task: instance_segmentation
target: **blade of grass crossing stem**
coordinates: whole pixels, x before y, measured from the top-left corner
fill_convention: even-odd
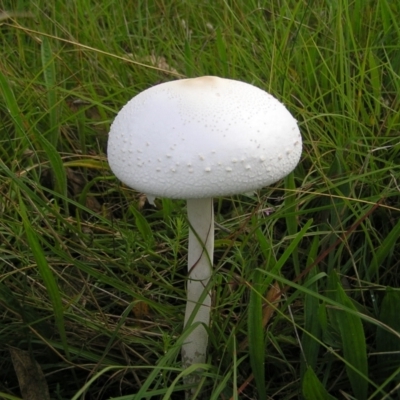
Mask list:
[[[252,289],[250,293],[248,324],[249,352],[250,362],[260,400],[266,400],[265,377],[265,369],[264,365],[265,359],[265,344],[263,324],[262,305],[262,299],[264,291],[263,277],[261,274],[260,270],[256,269],[253,275]]]
[[[13,122],[15,128],[16,138],[19,141],[12,141],[12,143],[16,143],[20,144],[20,148],[23,152],[28,146],[28,140],[25,133],[21,110],[18,105],[16,99],[7,79],[0,70],[0,92],[1,92],[5,102],[7,111],[10,115]],[[17,154],[17,145],[13,145],[14,153]]]
[[[198,369],[198,365],[194,364],[187,368],[179,374],[178,375],[169,386],[162,400],[170,400],[172,397],[174,391],[180,380],[185,376],[196,373],[197,369]],[[207,371],[207,370],[211,369],[211,366],[206,364],[200,364],[202,367],[203,371]],[[201,389],[198,390],[201,391]]]
[[[305,400],[335,400],[336,398],[330,395],[322,384],[319,380],[317,376],[311,367],[308,367],[304,376],[302,387],[302,392]]]
[[[215,387],[212,391],[211,395],[210,400],[219,400],[223,398],[223,394],[226,390],[227,386],[228,388],[231,382],[232,383],[233,391],[231,399],[234,400],[238,400],[237,393],[237,375],[236,377],[237,371],[237,365],[234,364],[232,369],[231,370],[224,373],[224,377],[218,382],[218,386]]]
[[[18,189],[19,205],[19,211],[23,224],[29,245],[38,268],[40,276],[42,278],[48,293],[53,309],[55,321],[65,353],[68,359],[70,358],[67,341],[64,320],[64,313],[60,294],[57,283],[45,257],[43,249],[40,244],[36,234],[29,220],[26,207],[20,192]]]
[[[44,78],[46,87],[47,93],[49,116],[49,124],[50,128],[48,136],[49,141],[56,149],[59,135],[58,120],[57,116],[58,112],[56,90],[56,73],[53,53],[50,44],[48,37],[43,37],[42,40],[41,51],[41,55]]]
[[[364,330],[361,319],[357,314],[351,314],[343,310],[336,310],[335,313],[341,337],[343,350],[343,355],[346,362],[346,367],[347,375],[350,381],[355,397],[359,400],[363,400],[367,398],[368,388],[368,368],[367,351]],[[346,294],[337,278],[336,279],[337,283],[336,288],[336,301],[347,308],[357,311],[353,303]]]
[[[304,357],[301,361],[301,377],[304,377],[305,372],[307,371],[307,367],[315,368],[320,347],[319,343],[316,339],[320,339],[321,335],[321,328],[317,316],[319,312],[319,300],[311,294],[305,294],[304,299],[304,331],[301,339]],[[318,237],[314,237],[307,260],[307,265],[311,265],[317,256],[319,241]],[[314,280],[308,287],[308,288],[318,294],[318,281]],[[317,268],[312,268],[308,275],[308,281],[312,280],[316,276],[318,271]]]
[[[296,209],[296,194],[295,189],[294,174],[290,173],[285,179],[285,188],[288,191],[286,197],[285,195],[286,222],[288,233],[293,236],[296,235],[298,228],[297,218],[295,213]],[[299,249],[295,248],[292,254],[292,258],[295,272],[296,276],[300,274],[300,265],[298,255],[298,250]]]
[[[173,346],[160,358],[156,365],[141,386],[139,390],[134,397],[135,400],[139,400],[146,399],[150,398],[148,394],[148,389],[152,386],[153,390],[156,390],[161,383],[158,379],[164,370],[172,360],[176,358],[183,344],[187,339],[187,337],[193,330],[197,328],[198,324],[194,324],[189,326],[187,330],[185,330],[185,334],[181,335]],[[196,364],[197,368],[201,368],[205,370],[209,370],[209,365],[201,364]]]

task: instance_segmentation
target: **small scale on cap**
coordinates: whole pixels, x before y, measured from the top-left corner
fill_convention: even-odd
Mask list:
[[[108,160],[113,171],[126,185],[151,196],[184,199],[212,197],[248,192],[276,182],[292,171],[299,161],[302,148],[301,136],[296,121],[282,103],[263,90],[243,82],[210,76],[168,82],[147,89],[130,100],[121,110],[111,126],[108,145]]]

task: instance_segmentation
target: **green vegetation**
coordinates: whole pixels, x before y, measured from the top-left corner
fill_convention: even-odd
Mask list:
[[[121,185],[108,168],[105,151],[109,126],[119,109],[134,95],[154,84],[182,77],[214,75],[247,81],[277,96],[297,118],[305,142],[300,166],[286,179],[255,194],[216,199],[216,238],[213,304],[208,363],[201,386],[205,399],[343,399],[395,399],[400,397],[400,250],[398,245],[400,232],[400,3],[395,0],[191,0],[79,1],[0,1],[0,399],[22,398],[13,360],[14,349],[26,351],[42,369],[52,399],[183,399],[182,369],[180,359],[185,301],[187,226],[184,201],[156,199],[157,207],[149,206],[142,195]]]

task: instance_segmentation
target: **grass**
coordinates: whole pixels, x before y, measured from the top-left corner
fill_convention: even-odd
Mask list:
[[[185,2],[157,0],[126,2],[82,0],[78,2],[0,1],[0,324],[0,399],[22,398],[9,348],[24,350],[36,360],[44,374],[52,399],[182,399],[183,382],[179,351],[182,341],[186,270],[187,226],[184,202],[157,198],[157,208],[147,204],[143,195],[121,185],[108,168],[105,150],[109,126],[118,111],[132,96],[155,84],[186,76],[215,75],[250,82],[280,98],[298,120],[305,144],[301,163],[290,177],[256,194],[215,199],[217,227],[209,358],[201,385],[206,399],[270,398],[277,399],[394,399],[399,397],[400,377],[399,275],[400,83],[400,7],[396,1],[302,0]]]

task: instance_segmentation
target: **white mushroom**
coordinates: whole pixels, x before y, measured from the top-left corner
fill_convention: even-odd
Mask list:
[[[282,103],[263,90],[243,82],[209,76],[180,80],[161,84],[150,88],[137,95],[124,106],[112,123],[108,144],[108,158],[111,168],[118,178],[128,186],[147,194],[150,202],[155,197],[166,197],[176,199],[187,199],[188,219],[190,224],[189,239],[187,302],[185,325],[192,315],[192,323],[209,324],[211,303],[210,293],[203,294],[211,275],[213,259],[213,197],[249,192],[273,183],[289,174],[298,163],[302,148],[302,141],[296,121]],[[188,336],[182,350],[183,367],[205,362],[208,337],[204,325],[199,325]],[[205,298],[193,317],[193,311],[202,294]]]

